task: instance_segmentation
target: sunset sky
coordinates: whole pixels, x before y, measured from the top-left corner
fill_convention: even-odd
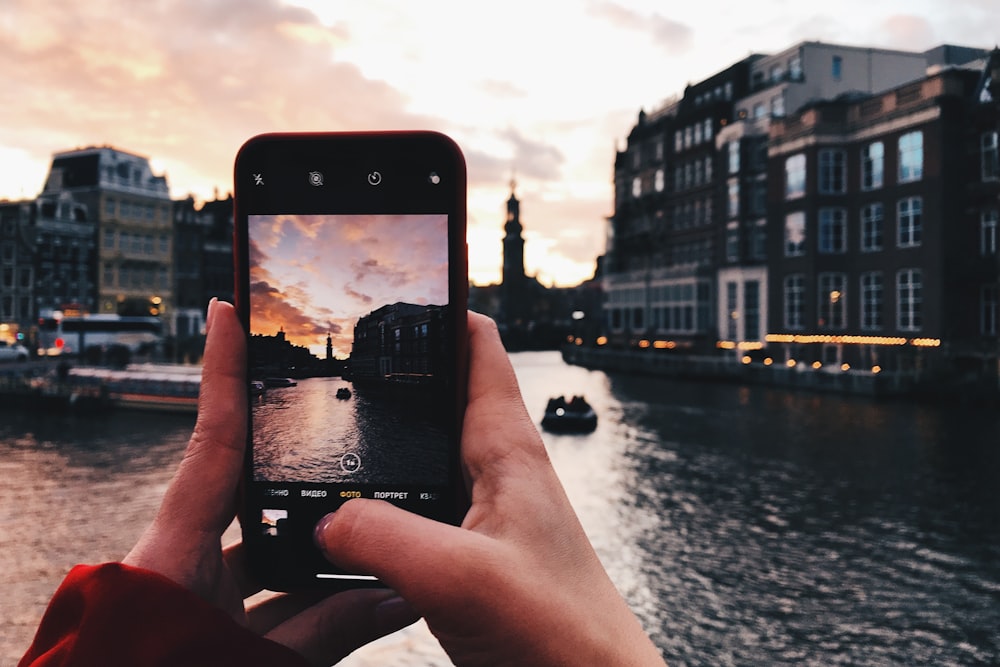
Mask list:
[[[282,329],[291,343],[308,348],[316,355],[324,358],[327,334],[331,334],[334,357],[345,358],[350,355],[354,326],[359,318],[384,305],[400,302],[421,305],[446,305],[448,301],[447,215],[283,215],[279,216],[249,216],[250,254],[251,332],[272,336]]]
[[[479,284],[499,280],[504,206],[514,174],[526,232],[526,268],[546,284],[572,285],[589,276],[605,244],[606,218],[611,212],[613,159],[641,109],[653,109],[674,94],[753,52],[775,52],[803,40],[920,50],[945,42],[990,48],[1000,40],[999,0],[908,0],[813,2],[786,0],[691,2],[552,0],[508,0],[502,3],[369,0],[362,2],[243,0],[128,2],[124,0],[3,0],[0,7],[0,198],[30,198],[39,194],[52,153],[79,147],[106,144],[151,157],[158,173],[166,172],[172,196],[205,199],[231,191],[233,156],[246,138],[265,131],[427,128],[449,133],[464,148],[470,175],[470,272]]]

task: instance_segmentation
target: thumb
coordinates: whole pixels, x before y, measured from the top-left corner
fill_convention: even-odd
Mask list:
[[[233,305],[213,299],[209,304],[206,324],[207,334],[197,420],[192,436],[182,461],[161,506],[161,518],[182,520],[188,529],[222,533],[235,514],[235,493],[242,468],[246,435],[245,364],[245,337]]]
[[[380,500],[353,499],[319,521],[315,533],[315,541],[326,557],[337,565],[349,571],[373,575],[395,590],[423,615],[431,614],[437,605],[446,605],[452,594],[462,588],[461,583],[473,576],[472,569],[479,569],[497,557],[498,545],[488,537],[417,515]]]

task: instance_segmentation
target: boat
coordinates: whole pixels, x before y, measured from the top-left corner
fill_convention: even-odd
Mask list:
[[[597,424],[597,417],[596,413],[583,396],[573,396],[571,400],[567,402],[563,396],[549,399],[544,416],[541,423],[545,430],[555,433],[589,433],[595,431]]]
[[[252,396],[259,396],[265,393],[266,387],[264,382],[259,380],[254,380],[250,382],[250,392]]]
[[[68,384],[75,387],[97,389],[105,395],[111,407],[118,408],[193,414],[197,412],[201,373],[201,367],[163,364],[130,364],[124,369],[112,369],[101,367],[77,367],[68,370]]]
[[[351,391],[346,387],[339,387],[336,392],[336,399],[346,400],[352,397]]]
[[[292,387],[297,385],[297,382],[288,377],[266,377],[264,383],[266,388],[275,388]]]

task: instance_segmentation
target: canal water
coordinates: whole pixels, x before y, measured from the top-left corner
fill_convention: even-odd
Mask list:
[[[597,431],[587,436],[544,436],[547,449],[603,562],[671,665],[1000,665],[1000,414],[986,409],[916,405],[721,384],[683,383],[594,372],[564,365],[555,353],[519,353],[512,356],[530,413],[538,422],[550,395],[583,393],[601,416]],[[152,515],[179,458],[191,427],[191,418],[124,414],[108,419],[38,417],[4,410],[0,415],[0,563],[0,586],[0,665],[13,665],[27,643],[52,591],[71,564],[121,558]],[[364,648],[341,664],[356,667],[450,664],[424,626],[417,626]]]

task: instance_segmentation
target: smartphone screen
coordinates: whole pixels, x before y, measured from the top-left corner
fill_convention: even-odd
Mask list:
[[[460,152],[450,140],[435,133],[374,133],[362,134],[264,135],[247,142],[236,163],[238,305],[247,331],[248,447],[241,521],[245,543],[256,573],[267,587],[284,591],[332,582],[344,585],[375,583],[369,573],[341,572],[326,561],[311,540],[316,521],[348,500],[356,497],[383,499],[415,513],[455,524],[461,520],[464,505],[458,454],[465,381],[465,325],[468,277],[465,238],[465,171]]]

